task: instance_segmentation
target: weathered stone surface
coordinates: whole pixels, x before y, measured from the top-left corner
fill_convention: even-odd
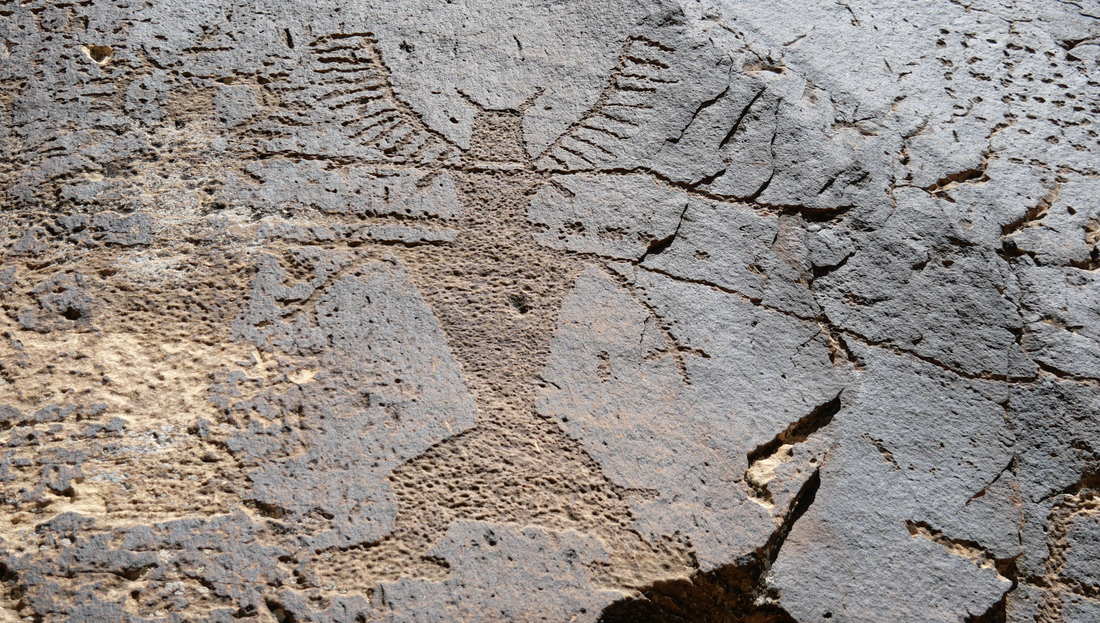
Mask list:
[[[820,326],[761,309],[723,293],[644,272],[637,276],[638,291],[652,307],[652,312],[594,267],[582,274],[562,309],[559,328],[543,379],[550,385],[539,405],[539,413],[558,421],[565,432],[578,440],[614,483],[647,495],[633,504],[640,530],[651,538],[678,533],[692,542],[702,570],[706,572],[763,546],[793,501],[777,507],[762,482],[757,492],[746,475],[753,452],[777,438],[791,425],[837,397],[842,385],[832,366]],[[803,483],[815,472],[822,449],[798,460]],[[711,326],[727,327],[721,334],[702,329]]]
[[[0,9],[0,621],[808,621],[1079,622],[1100,618],[1100,555],[1097,551],[1100,427],[1099,158],[1100,10],[1090,4],[1028,0],[806,1],[571,0],[152,2],[27,2]]]
[[[615,594],[601,589],[591,581],[588,567],[609,560],[598,540],[573,533],[555,533],[532,527],[521,530],[514,527],[473,522],[452,524],[445,537],[430,553],[447,561],[456,569],[451,578],[442,582],[407,580],[381,586],[381,599],[388,609],[387,618],[397,621],[513,620],[548,621],[596,621],[603,606],[615,598]]]
[[[1065,623],[1083,623],[1089,621],[1093,621],[1100,617],[1100,602],[1073,595],[1067,598],[1063,610],[1063,615]]]
[[[1100,588],[1100,514],[1078,514],[1073,517],[1069,523],[1066,535],[1068,546],[1062,571],[1063,576],[1085,587]]]
[[[874,232],[851,241],[856,250],[837,268],[813,282],[826,314],[837,325],[873,343],[883,343],[921,356],[968,375],[1032,376],[1035,370],[1013,364],[1013,357],[1020,349],[1015,337],[1022,327],[1018,306],[1019,292],[1008,264],[993,251],[968,242],[941,207],[942,200],[916,189],[897,189],[894,194],[899,208]]]
[[[673,237],[677,232],[690,200],[684,192],[659,185],[653,178],[643,175],[585,175],[556,176],[553,184],[543,185],[532,199],[527,212],[532,224],[545,231],[536,237],[542,245],[582,253],[589,253],[610,258],[636,261],[646,256],[650,247]]]
[[[285,353],[294,363],[280,362],[295,370],[285,375],[294,383],[288,391],[263,391],[250,401],[235,401],[235,387],[214,386],[215,399],[226,412],[247,418],[254,413],[261,417],[248,420],[248,428],[225,441],[227,449],[242,463],[260,466],[247,475],[253,486],[252,498],[270,510],[299,519],[316,512],[332,522],[335,532],[316,535],[315,549],[374,542],[391,531],[396,509],[386,478],[394,467],[424,452],[434,444],[475,425],[474,405],[437,323],[399,268],[381,263],[369,264],[333,283],[317,297],[312,320],[298,314],[291,324],[281,319],[299,311],[286,305],[309,299],[348,259],[318,254],[313,280],[286,286],[287,276],[271,256],[263,256],[239,320],[232,325],[236,336],[264,350]]]
[[[1094,272],[1073,267],[1038,266],[1028,257],[1018,259],[1016,272],[1022,290],[1021,301],[1027,323],[1022,345],[1038,363],[1056,374],[1095,379],[1100,378],[1100,334],[1096,329],[1100,311],[1097,301],[1100,284]]]
[[[785,606],[798,621],[831,618],[903,620],[912,617],[932,621],[958,620],[960,606],[971,615],[982,614],[1011,584],[993,568],[992,559],[1018,556],[1018,511],[1015,504],[997,504],[997,483],[1011,465],[1015,440],[1004,419],[1005,388],[981,381],[969,382],[929,364],[913,364],[909,358],[859,346],[854,352],[865,367],[842,397],[844,404],[832,427],[838,444],[821,469],[821,485],[813,504],[793,528],[774,566],[776,582],[785,599]],[[859,499],[874,499],[874,504],[859,503]]]
[[[1006,242],[1031,257],[1041,265],[1067,265],[1088,268],[1090,264],[1092,249],[1100,232],[1100,209],[1095,204],[1095,196],[1100,187],[1097,181],[1077,175],[1070,175],[1066,181],[1059,184],[1052,193],[1055,197],[1040,218],[1005,238]]]

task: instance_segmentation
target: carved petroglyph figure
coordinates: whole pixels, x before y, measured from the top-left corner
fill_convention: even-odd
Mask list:
[[[1098,364],[1096,150],[1097,25],[1089,10],[1042,2],[782,3],[502,0],[363,2],[324,0],[240,4],[23,2],[0,9],[0,188],[5,202],[0,227],[0,613],[29,620],[522,621],[1086,621],[1100,608],[1096,547]]]

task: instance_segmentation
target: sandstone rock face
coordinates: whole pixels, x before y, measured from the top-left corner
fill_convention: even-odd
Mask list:
[[[640,621],[1087,623],[1100,617],[1100,4],[1043,0],[779,1],[607,0],[57,2],[32,0],[0,6],[0,428],[0,620],[95,622]]]

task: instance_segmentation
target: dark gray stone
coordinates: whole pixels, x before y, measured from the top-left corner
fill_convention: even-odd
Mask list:
[[[678,533],[690,538],[703,569],[710,570],[764,545],[775,528],[775,515],[784,515],[790,506],[776,506],[773,500],[757,499],[746,479],[750,453],[778,437],[786,428],[835,398],[842,389],[842,376],[833,367],[819,326],[759,308],[709,287],[676,281],[639,270],[634,287],[651,307],[651,312],[600,270],[590,266],[564,304],[544,379],[550,384],[538,405],[539,413],[555,420],[595,458],[613,482],[632,490],[653,491],[654,497],[633,501],[639,530],[650,539]],[[799,481],[804,482],[814,473],[821,454],[801,457]]]
[[[1100,615],[1100,601],[1085,598],[1072,594],[1066,595],[1063,607],[1063,621],[1066,623],[1087,623],[1091,621],[1096,621]]]
[[[386,614],[380,620],[397,621],[436,622],[485,618],[497,620],[597,621],[602,608],[616,597],[613,592],[602,590],[590,580],[590,567],[608,560],[599,540],[571,532],[557,533],[533,527],[526,528],[477,522],[452,523],[446,535],[433,550],[431,554],[447,561],[452,569],[451,578],[442,582],[407,580],[383,584],[380,591]]]
[[[774,565],[774,586],[782,592],[784,607],[798,620],[830,619],[843,621],[896,620],[957,621],[968,615],[980,615],[1012,585],[992,567],[992,558],[1018,556],[1017,506],[995,500],[1012,460],[1015,439],[1003,416],[1007,390],[995,382],[969,381],[928,364],[868,347],[852,348],[865,366],[843,392],[844,407],[832,424],[832,446],[821,470],[821,486],[811,506],[792,529]]]
[[[1065,554],[1065,561],[1062,568],[1062,575],[1067,578],[1087,587],[1100,588],[1100,516],[1093,514],[1075,514],[1070,521],[1066,535],[1068,547]]]
[[[298,517],[317,511],[331,520],[334,532],[316,535],[313,547],[351,546],[378,540],[392,529],[396,506],[386,477],[395,466],[422,453],[436,442],[471,428],[476,423],[474,406],[438,325],[399,267],[391,263],[371,263],[332,284],[317,297],[315,320],[299,315],[291,324],[280,320],[296,310],[289,304],[311,298],[315,288],[307,283],[284,285],[287,275],[269,255],[253,280],[247,308],[234,326],[241,336],[263,348],[299,356],[297,362],[312,378],[286,393],[262,392],[254,401],[233,401],[227,394],[226,412],[244,414],[248,425],[228,442],[229,451],[259,468],[249,474],[255,501]]]

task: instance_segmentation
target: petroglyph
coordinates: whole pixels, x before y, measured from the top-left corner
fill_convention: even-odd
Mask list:
[[[0,9],[0,246],[0,617],[47,621],[448,621],[1089,621],[1100,607],[1095,543],[1100,356],[1096,191],[1100,68],[1095,11],[1059,2],[699,3],[670,0],[401,2],[269,1],[248,4],[25,2]]]

